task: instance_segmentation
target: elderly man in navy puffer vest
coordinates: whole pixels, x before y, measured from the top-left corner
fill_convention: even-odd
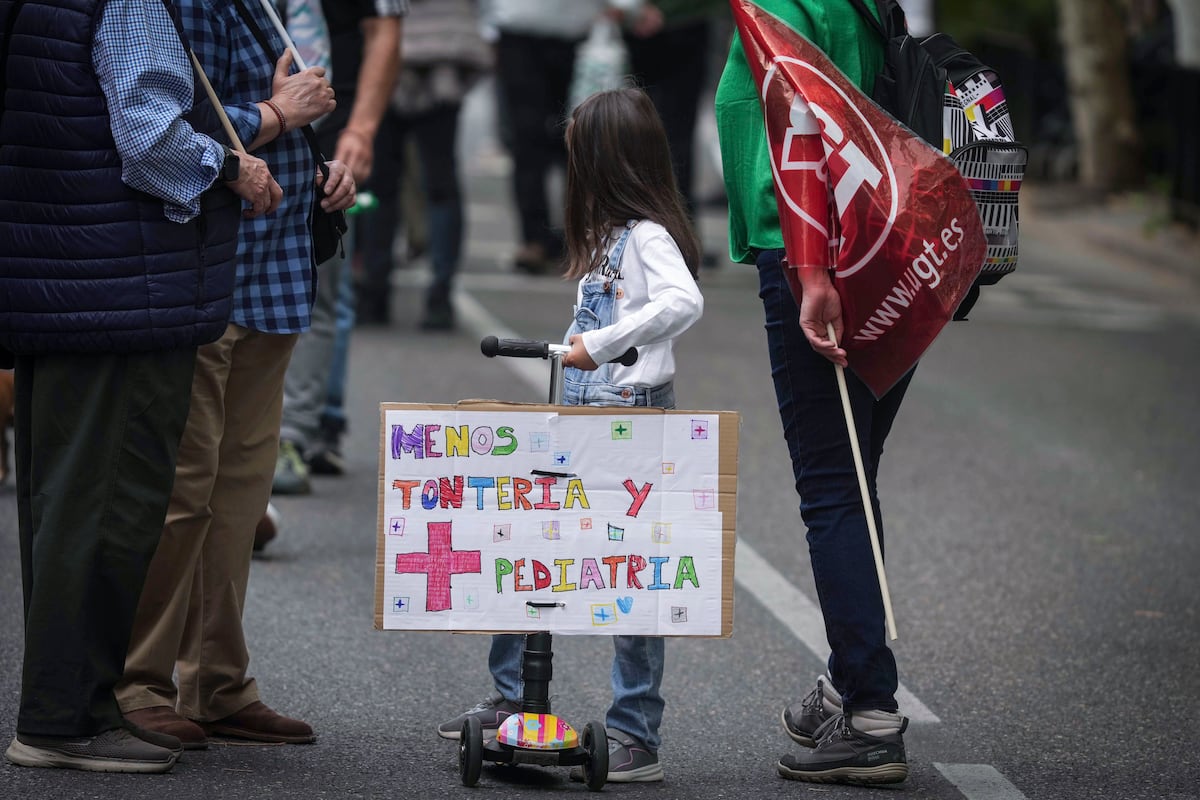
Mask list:
[[[17,765],[105,771],[167,772],[181,752],[179,740],[137,728],[124,721],[112,689],[122,673],[138,598],[163,526],[187,412],[197,347],[220,337],[229,319],[239,217],[269,214],[281,200],[280,188],[261,159],[234,151],[203,131],[219,130],[207,101],[198,100],[189,59],[163,0],[0,0],[0,349],[15,361],[17,496],[24,595],[25,643],[19,715],[6,758]]]

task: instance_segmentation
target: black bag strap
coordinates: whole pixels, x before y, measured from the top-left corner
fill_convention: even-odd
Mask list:
[[[260,46],[268,58],[269,63],[273,66],[278,57],[273,54],[273,49],[265,33],[258,25],[245,6],[243,0],[232,0],[240,15],[246,23]],[[298,128],[304,136],[319,170],[327,181],[329,177],[329,171],[326,163],[326,159],[321,150],[316,134],[310,123]]]

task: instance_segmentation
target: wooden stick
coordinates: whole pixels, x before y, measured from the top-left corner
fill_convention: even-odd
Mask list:
[[[865,472],[852,411],[843,367],[839,364],[835,364],[837,379],[848,430],[865,514],[883,603],[888,634],[891,640],[898,639],[897,635],[875,518],[867,484]],[[836,347],[836,338],[833,325],[827,322],[827,334]]]
[[[194,52],[189,48],[188,53],[192,61],[196,73],[204,87],[209,99],[221,121],[222,126],[229,137],[234,149],[239,152],[245,153],[246,151],[231,122]]]
[[[278,15],[271,0],[261,0],[261,4],[276,30],[284,42],[287,49],[291,51],[295,63],[300,72],[308,68]]]

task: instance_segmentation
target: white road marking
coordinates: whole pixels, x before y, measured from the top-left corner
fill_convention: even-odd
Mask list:
[[[823,621],[818,607],[742,539],[737,541],[735,556],[735,581],[748,591],[819,659],[824,661],[828,652]],[[464,328],[479,337],[493,335],[499,338],[523,338],[507,328],[468,293],[459,291],[454,298],[456,310]],[[511,358],[507,360],[514,372],[532,387],[548,393],[549,366],[540,359]],[[937,723],[941,720],[902,684],[895,695],[901,712],[913,722]]]
[[[1025,796],[999,772],[989,765],[973,764],[952,764],[934,763],[935,768],[945,777],[969,800],[1026,800]]]

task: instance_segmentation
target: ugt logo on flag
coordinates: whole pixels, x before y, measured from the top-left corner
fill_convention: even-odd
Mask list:
[[[960,172],[951,161],[892,118],[865,95],[813,43],[748,0],[731,0],[737,27],[760,92],[786,252],[793,268],[832,268],[844,315],[843,346],[851,369],[880,397],[917,362],[965,297],[983,264],[986,242],[978,209]]]

